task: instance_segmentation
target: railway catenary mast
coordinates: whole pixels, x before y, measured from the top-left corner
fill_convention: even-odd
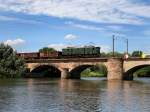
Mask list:
[[[112,38],[113,42],[113,58],[114,56],[115,52],[114,54],[115,50],[114,51],[115,47],[114,49],[115,45],[115,35],[113,35],[113,40]]]

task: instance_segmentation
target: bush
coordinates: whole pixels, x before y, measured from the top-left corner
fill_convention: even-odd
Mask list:
[[[41,49],[40,48],[39,52],[50,52],[57,51],[53,48],[45,47]]]
[[[22,77],[26,69],[25,64],[23,60],[24,59],[22,59],[17,56],[15,51],[9,46],[2,43],[0,43],[0,78],[13,78]]]
[[[81,77],[106,77],[107,75],[107,68],[103,65],[97,65],[86,69],[81,73]]]
[[[135,57],[141,57],[143,53],[142,51],[133,51],[132,56]]]
[[[135,76],[140,77],[150,77],[150,66],[149,66],[142,68],[138,70],[134,73]]]

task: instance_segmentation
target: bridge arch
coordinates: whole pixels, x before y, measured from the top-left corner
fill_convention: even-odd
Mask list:
[[[141,65],[138,65],[134,66],[126,71],[125,72],[123,75],[123,79],[128,80],[133,80],[134,76],[134,73],[138,70],[143,68],[146,67],[150,66],[150,64],[145,64]]]
[[[79,79],[80,77],[81,72],[90,67],[96,66],[94,65],[80,65],[76,67],[70,71],[70,78],[72,78]]]
[[[33,67],[35,68],[32,68],[32,70],[30,72],[31,75],[33,75],[33,77],[51,77],[52,78],[57,77],[61,77],[61,71],[57,66],[44,64],[45,65],[37,65]]]
[[[70,78],[77,79],[79,79],[81,77],[81,73],[88,68],[93,67],[93,68],[99,65],[103,66],[107,69],[106,65],[104,64],[82,64],[84,65],[79,65],[70,70],[70,74],[69,72],[70,76]]]

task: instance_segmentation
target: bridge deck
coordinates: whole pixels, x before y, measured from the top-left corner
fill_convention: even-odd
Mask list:
[[[53,63],[51,62],[57,62],[57,63],[61,62],[59,63],[64,62],[99,62],[97,61],[103,62],[107,62],[108,58],[70,58],[66,59],[65,58],[61,59],[35,59],[25,60],[26,63],[44,63],[45,61],[45,63],[49,62]]]
[[[103,62],[107,62],[108,59],[111,59],[109,58],[62,58],[58,59],[29,59],[24,61],[27,63],[45,63],[49,62],[47,63],[52,62],[50,63],[55,62],[59,63],[60,61],[60,63],[63,62],[99,62],[97,61]],[[114,57],[114,58],[118,59],[122,59],[124,61],[145,61],[150,60],[150,58],[130,58],[126,59]]]
[[[150,60],[150,58],[136,58],[132,57],[132,58],[125,59],[125,61],[145,61]]]

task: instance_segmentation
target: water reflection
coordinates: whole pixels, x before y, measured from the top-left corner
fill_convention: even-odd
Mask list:
[[[100,89],[94,89],[101,86],[99,85],[98,85],[91,81],[86,81],[82,80],[84,81],[74,80],[62,80],[60,83],[60,88],[61,92],[60,92],[62,101],[66,108],[65,107],[66,112],[75,111],[80,111],[78,110],[85,112],[85,111],[88,112],[87,111],[91,112],[92,111],[97,110],[101,107],[98,107],[101,105],[99,101],[100,99]]]
[[[134,81],[106,81],[102,79],[92,79],[72,80],[50,79],[21,79],[17,80],[0,80],[0,108],[1,112],[150,112],[150,103],[149,99],[150,95],[150,79],[137,79]]]

